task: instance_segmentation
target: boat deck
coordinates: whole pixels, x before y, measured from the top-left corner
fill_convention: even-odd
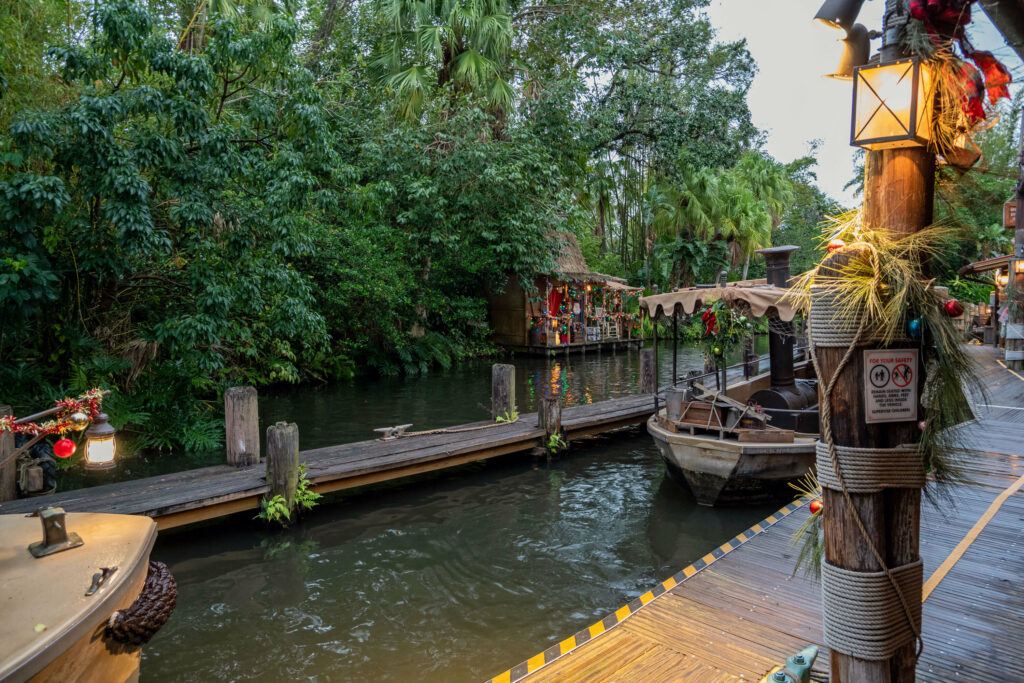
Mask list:
[[[495,683],[557,681],[756,681],[809,643],[823,647],[812,673],[814,680],[828,680],[828,650],[822,646],[820,587],[816,581],[794,571],[798,549],[790,541],[809,513],[803,500],[794,502],[598,622],[492,679]],[[1024,377],[1001,367],[995,348],[970,346],[971,354],[979,361],[988,396],[976,404],[978,419],[959,428],[964,443],[975,447],[961,452],[966,483],[953,489],[950,501],[923,502],[920,551],[925,564],[924,650],[918,664],[919,680],[1000,680],[1022,668],[1018,653],[1024,634],[1024,564],[1022,520],[1024,512]]]

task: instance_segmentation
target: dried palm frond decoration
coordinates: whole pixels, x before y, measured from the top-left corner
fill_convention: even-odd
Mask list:
[[[811,286],[825,285],[835,297],[836,319],[855,319],[862,316],[864,326],[881,345],[917,346],[927,375],[920,399],[921,438],[917,449],[933,480],[925,490],[926,495],[948,497],[948,485],[961,480],[956,455],[964,449],[953,427],[974,418],[967,394],[983,397],[985,392],[962,342],[962,336],[944,309],[945,294],[925,275],[922,265],[941,255],[957,230],[937,224],[909,235],[896,235],[887,230],[865,225],[858,209],[830,219],[824,228],[821,240],[830,247],[824,261],[795,280],[791,290],[804,295],[792,297],[808,314]],[[815,514],[794,536],[805,543],[797,563],[814,572],[822,549],[820,515]],[[804,481],[801,494],[821,495],[814,478]],[[908,328],[920,329],[919,339],[908,339]],[[846,259],[830,258],[838,250]]]
[[[921,395],[922,435],[919,448],[926,467],[940,485],[957,480],[957,467],[951,455],[956,446],[950,428],[974,418],[966,394],[984,395],[984,388],[976,377],[973,364],[962,343],[962,335],[944,310],[945,293],[935,287],[934,280],[926,277],[921,266],[941,255],[956,236],[955,228],[935,225],[905,236],[898,236],[887,230],[864,225],[859,209],[830,219],[822,238],[825,243],[844,244],[842,251],[850,256],[844,265],[829,267],[827,259],[798,278],[793,290],[809,294],[799,300],[804,307],[809,306],[811,285],[827,285],[834,293],[839,317],[852,318],[863,314],[865,327],[885,346],[897,343],[919,345],[927,379]],[[907,340],[907,331],[911,321],[919,321],[920,339]]]

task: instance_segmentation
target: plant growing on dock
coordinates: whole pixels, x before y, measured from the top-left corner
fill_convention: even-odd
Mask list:
[[[547,447],[548,451],[553,454],[566,449],[567,447],[567,443],[562,434],[556,432],[550,435],[548,440]]]
[[[298,480],[296,490],[296,505],[303,510],[309,510],[313,508],[323,496],[320,494],[310,489],[310,483],[307,476],[305,462],[299,466]]]
[[[255,518],[285,526],[292,521],[290,510],[285,496],[278,494],[271,498],[261,501],[261,511]],[[306,471],[306,467],[303,463],[299,468],[295,496],[295,507],[307,511],[313,508],[323,496],[310,489],[310,484]]]
[[[286,498],[283,495],[279,494],[269,499],[265,499],[261,501],[261,510],[253,519],[261,519],[268,522],[278,523],[285,527],[291,520],[291,513],[288,507]]]
[[[518,420],[519,414],[514,405],[509,411],[507,411],[503,414],[496,417],[495,420],[498,423],[513,423]]]

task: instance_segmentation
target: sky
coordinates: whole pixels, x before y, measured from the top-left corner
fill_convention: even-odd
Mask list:
[[[854,148],[849,145],[852,92],[852,82],[826,78],[821,75],[835,70],[841,53],[843,31],[829,28],[812,20],[822,0],[713,0],[707,12],[722,42],[746,38],[749,50],[759,67],[748,97],[754,125],[767,133],[766,151],[783,164],[808,153],[810,142],[818,138],[823,142],[818,153],[818,185],[827,194],[851,208],[860,202],[842,187],[852,178]],[[1008,46],[979,7],[975,4],[968,35],[976,49],[990,51],[1008,67],[1016,80],[1024,81],[1024,64]],[[863,5],[857,21],[874,30],[881,30],[884,0],[870,0]],[[882,40],[872,40],[872,54],[877,53]]]

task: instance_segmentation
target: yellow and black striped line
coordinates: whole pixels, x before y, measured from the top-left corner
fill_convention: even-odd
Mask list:
[[[491,679],[489,683],[515,683],[550,663],[580,647],[587,642],[616,626],[651,602],[698,573],[743,544],[750,540],[809,502],[813,498],[804,496],[798,499],[713,550],[695,562],[604,618],[555,645]]]

